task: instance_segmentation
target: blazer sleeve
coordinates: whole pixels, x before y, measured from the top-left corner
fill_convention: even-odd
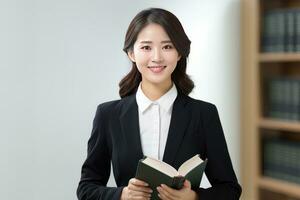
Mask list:
[[[236,200],[240,198],[241,192],[241,188],[238,182],[232,166],[231,160],[228,151],[223,131],[221,124],[216,106],[212,104],[211,105],[205,114],[203,123],[203,127],[205,132],[205,155],[208,159],[207,167],[205,171],[208,179],[211,183],[212,187],[205,189],[200,187],[197,192],[200,200],[213,200],[217,199],[230,200]]]
[[[110,174],[111,158],[108,146],[107,138],[105,128],[105,123],[106,119],[104,110],[102,104],[98,106],[95,117],[93,121],[93,126],[91,135],[88,141],[88,146],[87,157],[82,167],[81,174],[81,178],[77,190],[77,196],[79,200],[119,200],[123,187],[106,187]]]

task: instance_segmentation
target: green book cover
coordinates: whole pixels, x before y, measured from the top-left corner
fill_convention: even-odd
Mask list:
[[[192,189],[195,189],[199,187],[207,163],[207,159],[203,161],[198,154],[183,163],[177,170],[170,165],[162,161],[149,157],[145,157],[139,161],[137,169],[135,178],[147,182],[149,186],[153,191],[151,199],[154,200],[159,199],[157,190],[156,188],[162,184],[164,184],[175,189],[181,189],[186,178],[191,182]]]

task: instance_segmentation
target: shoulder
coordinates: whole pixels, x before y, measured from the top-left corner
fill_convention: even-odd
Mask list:
[[[120,101],[120,99],[116,100],[114,100],[108,101],[101,103],[97,106],[97,110],[101,110],[102,112],[109,111],[110,111],[116,107],[116,105],[118,105]]]
[[[202,127],[205,131],[205,129],[209,129],[213,128],[220,127],[221,124],[217,107],[216,106],[216,105],[210,102],[205,101],[197,99],[187,96],[187,98],[190,105],[191,103],[191,110],[190,108],[193,117],[198,121],[200,127]],[[212,133],[210,133],[210,135],[215,135]]]
[[[198,110],[196,111],[201,111],[203,113],[213,113],[217,111],[217,109],[216,105],[210,102],[205,101],[198,99],[193,98],[189,96],[186,96],[185,94],[185,98],[190,106],[194,109]]]
[[[130,103],[130,102],[135,101],[135,95],[132,95],[119,99],[108,101],[101,103],[97,106],[97,112],[100,112],[100,110],[102,114],[106,114],[110,113],[112,114],[116,112],[119,112],[122,108]]]

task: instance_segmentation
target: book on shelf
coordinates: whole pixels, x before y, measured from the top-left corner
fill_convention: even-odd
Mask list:
[[[143,181],[149,184],[149,186],[153,191],[151,199],[158,199],[158,193],[156,188],[162,184],[164,184],[175,189],[181,189],[186,179],[190,181],[193,189],[199,187],[207,162],[207,158],[203,161],[198,154],[197,154],[183,163],[178,170],[166,163],[162,161],[149,157],[145,157],[139,161],[137,169],[135,178]]]
[[[267,116],[273,118],[284,120],[293,121],[300,121],[300,77],[290,77],[281,76],[277,77],[273,77],[266,79],[267,90],[266,111]]]
[[[295,183],[300,184],[300,141],[296,141],[278,138],[271,138],[269,139],[265,139],[264,143],[263,160],[263,171],[264,175],[274,178],[286,181]]]
[[[262,48],[263,52],[300,52],[300,8],[278,8],[276,9],[271,9],[266,11],[263,16],[262,37],[261,36]]]

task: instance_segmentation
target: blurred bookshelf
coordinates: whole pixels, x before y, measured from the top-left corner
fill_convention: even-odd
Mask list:
[[[260,53],[258,57],[260,62],[300,62],[300,53]]]
[[[242,178],[241,182],[243,188],[242,199],[247,200],[300,200],[300,0],[241,0],[241,27],[242,39],[241,80],[242,84],[241,89],[241,164]]]

